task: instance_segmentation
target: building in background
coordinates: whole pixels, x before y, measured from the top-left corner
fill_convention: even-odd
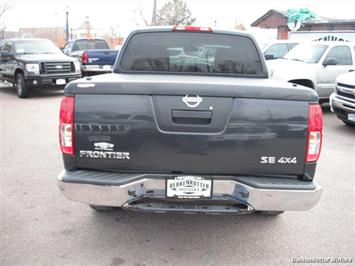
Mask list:
[[[15,38],[19,37],[19,32],[17,31],[2,31],[1,33],[0,40],[2,39],[6,39]]]
[[[115,27],[111,27],[107,29],[105,29],[95,28],[92,24],[89,17],[87,16],[86,16],[83,23],[77,28],[72,28],[70,31],[70,39],[89,39],[98,38],[105,39],[111,48],[113,48],[123,43],[123,39],[120,35],[118,31]]]
[[[42,38],[49,39],[55,43],[58,47],[63,47],[65,43],[65,31],[64,27],[42,27],[38,28],[20,28],[16,37],[25,38]]]
[[[272,9],[271,9],[251,24],[252,27],[257,27],[267,29],[277,29],[277,39],[288,39],[290,30],[288,26],[288,12]],[[355,19],[335,19],[323,17],[318,17],[317,19],[307,22],[303,22],[301,26],[298,31],[337,31],[355,31]]]
[[[91,24],[90,19],[88,16],[86,16],[83,23],[78,27],[76,28],[72,28],[70,34],[71,35],[71,39],[84,39],[101,38],[104,34],[104,30],[96,28]]]

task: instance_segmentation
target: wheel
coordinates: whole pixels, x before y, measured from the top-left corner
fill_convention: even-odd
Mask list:
[[[352,123],[346,120],[342,120],[343,123],[348,126],[355,126],[355,123]]]
[[[322,105],[329,102],[329,99],[319,99],[319,104]]]
[[[285,212],[283,211],[258,211],[256,212],[260,215],[267,216],[277,216],[282,214],[283,213]]]
[[[113,207],[107,206],[95,205],[91,205],[90,203],[89,207],[98,212],[111,212],[115,210],[115,208]]]
[[[30,90],[29,87],[27,87],[25,83],[24,76],[22,73],[18,73],[16,76],[16,88],[17,94],[19,98],[27,98],[29,95]]]

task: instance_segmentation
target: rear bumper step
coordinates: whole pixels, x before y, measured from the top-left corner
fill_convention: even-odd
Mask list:
[[[250,206],[238,204],[236,205],[224,205],[196,204],[181,204],[173,203],[155,202],[150,203],[132,203],[134,204],[127,203],[122,208],[137,211],[147,212],[164,213],[170,212],[181,213],[201,213],[218,214],[222,214],[235,213],[244,214],[249,213],[255,211]]]
[[[178,212],[231,213],[238,213],[267,210],[272,211],[301,211],[310,209],[320,200],[322,187],[314,182],[308,182],[287,178],[246,177],[224,176],[209,176],[213,181],[212,198],[207,200],[194,200],[177,200],[173,202],[164,202],[166,193],[166,178],[177,176],[175,175],[127,173],[129,174],[80,170],[78,171],[62,171],[58,177],[58,185],[63,194],[69,199],[80,202],[94,205],[115,206],[133,210],[163,212]],[[141,202],[142,199],[149,199],[150,203]],[[224,200],[229,204],[223,204]]]

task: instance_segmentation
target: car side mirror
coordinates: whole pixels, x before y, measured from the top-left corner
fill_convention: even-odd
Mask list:
[[[323,61],[323,66],[325,67],[329,65],[337,65],[337,60],[334,58],[328,58]]]
[[[265,60],[270,60],[275,59],[273,55],[271,54],[265,54],[264,56]]]

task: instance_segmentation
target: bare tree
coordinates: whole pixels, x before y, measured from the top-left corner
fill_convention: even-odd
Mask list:
[[[110,26],[109,27],[109,32],[108,30],[107,35],[113,38],[117,38],[119,34],[116,32],[118,32],[117,27],[118,29],[118,26],[112,25]]]
[[[192,25],[195,21],[196,19],[192,17],[192,15],[190,11],[187,6],[186,2],[182,0],[170,0],[169,2],[165,3],[161,9],[158,12],[157,16],[155,20],[156,21],[156,25]]]
[[[133,12],[136,12],[134,13],[138,12],[141,20],[143,22],[144,26],[149,26],[154,25],[153,19],[152,17],[152,22],[151,24],[145,16],[144,16],[140,0],[139,3],[139,8]],[[142,24],[141,22],[137,22],[134,18],[134,21],[137,26],[141,26]],[[154,5],[157,5],[156,4],[156,0],[154,1]],[[153,14],[154,12],[154,8],[153,9]],[[153,6],[155,7],[157,6]]]
[[[6,29],[6,22],[5,18],[4,18],[7,11],[12,8],[12,4],[9,2],[4,2],[0,3],[0,35],[2,40],[4,38],[4,34]]]

